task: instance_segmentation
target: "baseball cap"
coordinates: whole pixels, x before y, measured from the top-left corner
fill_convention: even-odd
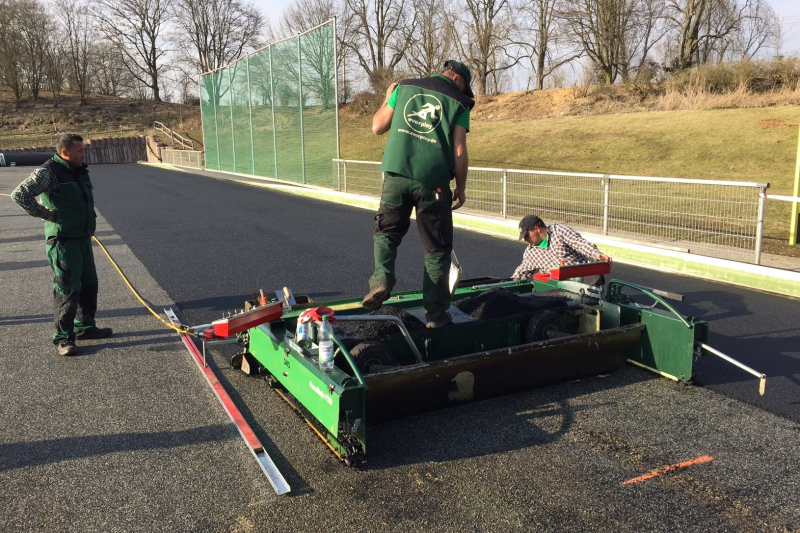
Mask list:
[[[538,216],[532,215],[527,215],[520,221],[519,226],[520,233],[519,240],[523,240],[525,236],[528,232],[533,226],[538,224],[542,224],[542,220]]]
[[[444,70],[449,70],[461,76],[466,81],[466,88],[464,93],[471,98],[474,98],[474,94],[470,86],[471,84],[471,73],[469,69],[465,64],[455,60],[447,60],[444,65]]]

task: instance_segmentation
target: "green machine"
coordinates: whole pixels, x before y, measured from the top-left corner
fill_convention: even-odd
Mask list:
[[[321,307],[302,296],[295,297],[286,288],[277,300],[255,295],[248,312],[279,306],[278,313],[269,312],[269,321],[256,320],[237,335],[245,350],[232,358],[232,364],[250,374],[260,376],[295,409],[300,412],[328,447],[349,466],[364,461],[367,451],[366,429],[367,424],[565,381],[611,373],[629,362],[680,382],[692,380],[694,358],[712,352],[760,378],[762,395],[765,376],[731,359],[708,346],[708,324],[694,317],[681,315],[665,299],[683,297],[613,279],[604,291],[576,280],[608,265],[581,265],[551,270],[550,275],[537,274],[532,281],[485,278],[460,281],[454,289],[453,302],[462,307],[451,306],[454,324],[438,329],[424,329],[423,311],[421,290],[394,294],[377,313],[368,313],[357,299],[327,302]],[[309,310],[335,317],[335,366],[326,372],[320,369],[312,326],[310,338],[298,338],[298,319]]]

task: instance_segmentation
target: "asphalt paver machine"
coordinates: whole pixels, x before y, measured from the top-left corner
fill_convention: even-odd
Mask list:
[[[486,278],[461,280],[453,284],[452,325],[428,330],[425,325],[421,291],[396,293],[376,312],[367,312],[356,299],[318,303],[285,289],[268,298],[263,292],[254,295],[244,311],[193,330],[209,342],[238,342],[244,349],[232,358],[232,364],[251,375],[260,376],[295,409],[300,412],[328,447],[349,466],[365,461],[367,450],[367,424],[524,390],[543,385],[611,373],[629,362],[679,382],[691,382],[695,358],[712,352],[758,377],[763,395],[765,376],[708,346],[709,324],[697,318],[680,314],[666,301],[683,297],[617,280],[610,281],[603,289],[583,283],[582,277],[608,273],[608,265],[600,263],[557,268],[528,280]],[[298,335],[298,321],[311,310],[318,317],[326,313],[334,324],[335,366],[326,372],[320,368],[313,320],[307,334]]]

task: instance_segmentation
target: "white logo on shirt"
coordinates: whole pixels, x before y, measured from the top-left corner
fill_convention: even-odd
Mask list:
[[[434,96],[425,94],[418,94],[411,97],[407,102],[403,111],[405,121],[409,128],[419,133],[429,133],[438,127],[441,121],[441,114],[437,113],[442,109],[442,105],[438,98]]]

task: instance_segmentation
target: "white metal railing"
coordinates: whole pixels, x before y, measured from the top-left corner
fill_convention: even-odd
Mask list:
[[[517,218],[534,212],[549,223],[560,222],[607,235],[710,256],[760,263],[764,226],[764,207],[768,183],[631,176],[607,174],[579,173],[470,167],[468,179],[468,201],[465,211],[505,218]],[[380,196],[382,181],[379,162],[334,159],[333,164],[334,178],[340,191]]]
[[[190,139],[185,138],[164,125],[161,122],[155,121],[153,127],[155,131],[159,131],[169,137],[174,148],[176,144],[180,144],[182,149],[195,150],[194,142]]]
[[[172,165],[203,169],[205,168],[204,157],[204,151],[161,149],[161,158],[163,163],[172,164]]]

